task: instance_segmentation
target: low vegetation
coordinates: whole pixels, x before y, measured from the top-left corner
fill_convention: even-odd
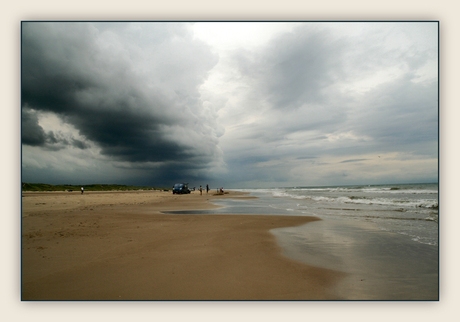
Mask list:
[[[120,184],[99,184],[79,185],[75,185],[67,184],[57,185],[38,183],[22,183],[22,190],[25,191],[80,191],[81,187],[84,187],[85,191],[120,191],[143,190],[168,190],[167,188],[144,186],[118,185]]]

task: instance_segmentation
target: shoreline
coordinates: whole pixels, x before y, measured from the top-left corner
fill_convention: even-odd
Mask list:
[[[163,214],[162,211],[181,210],[209,210],[218,208],[211,200],[226,198],[255,198],[246,193],[234,191],[221,195],[193,192],[189,195],[174,195],[170,192],[160,191],[125,191],[103,192],[22,192],[22,300],[341,300],[335,286],[347,275],[342,272],[312,266],[290,259],[282,254],[282,250],[270,230],[277,228],[299,226],[319,219],[314,217],[249,215],[177,215]]]

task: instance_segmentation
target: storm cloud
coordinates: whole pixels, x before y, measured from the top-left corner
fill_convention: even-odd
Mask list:
[[[235,187],[247,187],[436,181],[438,169],[438,27],[437,22],[368,22],[230,23],[88,22],[72,23],[22,22],[22,119],[23,175],[25,180],[73,180],[153,184],[171,184],[177,181]]]
[[[205,168],[221,156],[216,142],[221,131],[203,107],[200,97],[199,88],[218,59],[203,42],[196,40],[184,24],[156,23],[152,24],[96,23],[22,23],[22,144],[27,145],[52,147],[53,143],[62,145],[66,140],[53,140],[52,131],[48,135],[38,123],[38,115],[43,112],[57,115],[63,123],[72,124],[81,139],[68,139],[67,144],[83,148],[88,145],[94,145],[100,148],[100,153],[107,158],[147,168],[152,164],[157,165],[174,163],[177,168]]]

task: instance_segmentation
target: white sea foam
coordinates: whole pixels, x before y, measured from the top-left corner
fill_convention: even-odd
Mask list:
[[[374,223],[381,229],[398,233],[409,237],[420,243],[437,245],[438,201],[437,184],[425,185],[415,185],[364,186],[346,187],[306,187],[245,190],[262,198],[270,198],[274,197],[273,202],[269,202],[271,208],[291,214],[296,212],[302,215],[312,215],[322,218],[365,221]]]
[[[308,191],[315,192],[353,192],[376,193],[380,193],[403,194],[438,194],[438,190],[426,189],[409,189],[387,186],[389,187],[336,187],[314,188],[293,188],[288,190],[299,192],[304,192]]]
[[[428,208],[434,208],[438,206],[438,201],[435,199],[414,199],[379,197],[373,197],[369,196],[365,197],[345,196],[330,197],[321,195],[304,195],[289,193],[285,191],[280,191],[271,191],[272,195],[279,198],[287,198],[299,200],[305,200],[307,199],[319,202],[336,203],[355,204],[378,205],[405,207],[409,208],[413,207]]]

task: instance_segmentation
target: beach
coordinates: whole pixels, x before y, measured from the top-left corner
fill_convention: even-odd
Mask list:
[[[320,219],[313,216],[298,216],[255,214],[212,214],[213,209],[219,209],[212,201],[229,199],[236,200],[250,200],[250,194],[233,191],[220,196],[211,190],[208,194],[195,191],[188,195],[174,195],[170,192],[148,190],[127,192],[22,192],[22,233],[21,276],[22,300],[305,300],[335,300],[346,299],[337,287],[347,276],[346,272],[325,267],[310,265],[286,256],[271,230],[308,225]],[[175,214],[166,212],[181,211],[196,211],[203,210],[203,214]]]

